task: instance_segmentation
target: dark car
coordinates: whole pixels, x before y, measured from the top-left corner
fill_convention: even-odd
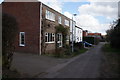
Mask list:
[[[81,42],[86,46],[84,47],[91,47],[93,45],[85,41]]]

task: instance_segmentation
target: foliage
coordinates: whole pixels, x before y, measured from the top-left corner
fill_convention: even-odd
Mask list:
[[[62,40],[63,44],[63,47],[67,46],[66,45],[66,41],[68,33],[68,28],[66,28],[62,25],[60,24],[54,28],[56,28],[56,35],[58,33],[62,33],[63,40],[62,38],[63,42]]]
[[[120,53],[120,49],[112,48],[108,42],[107,44],[105,44],[102,48],[102,49],[104,53],[103,54],[106,59],[102,62],[103,66],[103,68],[102,73],[103,71],[102,76],[103,74],[105,79],[106,77],[109,78],[119,78],[119,65],[120,57],[119,59],[120,54],[118,53]],[[105,73],[104,74],[104,72],[105,72]]]
[[[46,52],[46,48],[48,44],[45,43],[45,34],[47,27],[48,29],[48,24],[46,20],[45,15],[42,16],[42,20],[41,24],[42,22],[41,33],[41,46],[42,44],[41,50],[42,54],[45,54]]]
[[[120,19],[116,20],[118,21],[113,22],[112,26],[111,24],[111,29],[110,29],[106,31],[107,33],[107,41],[109,41],[111,46],[111,47],[115,48],[119,48],[120,50],[120,40],[119,42],[120,38]]]
[[[59,57],[64,54],[66,50],[65,51],[66,43],[66,39],[68,38],[66,38],[68,34],[68,28],[66,28],[62,25],[60,24],[55,27],[56,31],[56,37],[55,44],[56,42],[55,46],[56,45],[55,53],[56,51],[55,55],[58,57]],[[58,38],[57,40],[57,34],[60,33],[62,34],[62,46],[64,47],[60,48],[58,46],[57,42]]]
[[[66,45],[65,48],[58,48],[56,53],[50,54],[47,55],[50,56],[60,58],[70,58],[78,55],[83,53],[87,51],[89,49],[86,49],[82,47],[78,47],[78,45],[80,46],[82,44],[79,44],[75,45],[74,48],[74,52],[72,54],[70,46]]]
[[[83,41],[85,41],[92,44],[98,44],[99,43],[99,39],[94,37],[83,37]]]
[[[84,44],[79,42],[75,43],[74,41],[74,47],[76,47],[80,49],[83,49],[84,48]]]
[[[113,48],[109,45],[111,44],[105,44],[102,48],[103,51],[105,52],[109,52],[120,53],[120,49]]]
[[[14,50],[14,42],[17,31],[18,30],[17,23],[16,19],[12,16],[7,14],[3,13],[2,18],[2,62],[3,60],[2,64],[3,68],[5,68],[9,69],[11,65],[12,58]]]

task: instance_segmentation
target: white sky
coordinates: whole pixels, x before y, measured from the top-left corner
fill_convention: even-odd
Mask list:
[[[63,13],[65,15],[70,18],[71,18],[73,13],[71,13],[67,11],[65,11],[63,12],[63,10],[62,9],[66,6],[63,6],[63,3],[66,2],[86,2],[84,1],[91,3],[89,4],[84,4],[79,6],[77,10],[78,10],[79,13],[78,13],[76,17],[73,18],[75,19],[77,23],[77,27],[78,26],[84,29],[94,32],[101,32],[102,34],[106,34],[106,32],[105,31],[110,28],[109,26],[112,21],[116,19],[117,19],[118,13],[118,1],[120,0],[38,0],[46,4],[56,10]],[[1,3],[4,0],[0,0]],[[102,19],[101,19],[100,17],[102,17]],[[102,24],[101,22],[103,20]]]
[[[79,6],[77,10],[79,11],[79,12],[75,18],[76,22],[77,22],[77,26],[78,26],[84,29],[94,32],[99,32],[103,34],[106,34],[106,30],[110,28],[109,24],[113,22],[112,21],[117,19],[118,15],[118,1],[120,0],[39,0],[42,2],[48,5],[54,9],[60,12],[62,12],[62,8],[66,7],[65,6],[65,4],[63,7],[62,3],[69,1],[67,2],[86,2],[84,1],[91,3],[89,4],[84,4]],[[67,12],[69,11],[64,11],[63,14],[70,18],[71,18],[73,13]]]

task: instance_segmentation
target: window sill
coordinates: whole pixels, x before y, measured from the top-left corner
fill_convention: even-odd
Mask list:
[[[56,43],[54,42],[44,42],[47,43]]]
[[[59,48],[63,47],[61,46],[57,47]]]
[[[47,20],[55,22],[55,20],[53,20],[46,18],[46,20]]]
[[[25,45],[20,44],[19,46],[20,46],[24,47]]]

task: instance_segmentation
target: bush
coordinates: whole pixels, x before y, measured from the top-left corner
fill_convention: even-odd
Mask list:
[[[120,40],[119,42],[120,38],[120,19],[118,20],[115,22],[114,21],[111,27],[111,29],[106,31],[107,33],[107,39],[110,43],[111,47],[120,49]]]
[[[99,43],[99,39],[94,37],[83,37],[83,41],[85,41],[89,43],[97,45]]]
[[[14,50],[14,42],[17,31],[18,30],[17,25],[16,19],[12,16],[7,14],[3,13],[2,18],[2,62],[3,60],[2,64],[3,68],[5,68],[9,69],[11,65],[12,58]]]
[[[77,48],[81,49],[84,48],[84,44],[80,42],[76,43],[74,43],[74,47]]]

